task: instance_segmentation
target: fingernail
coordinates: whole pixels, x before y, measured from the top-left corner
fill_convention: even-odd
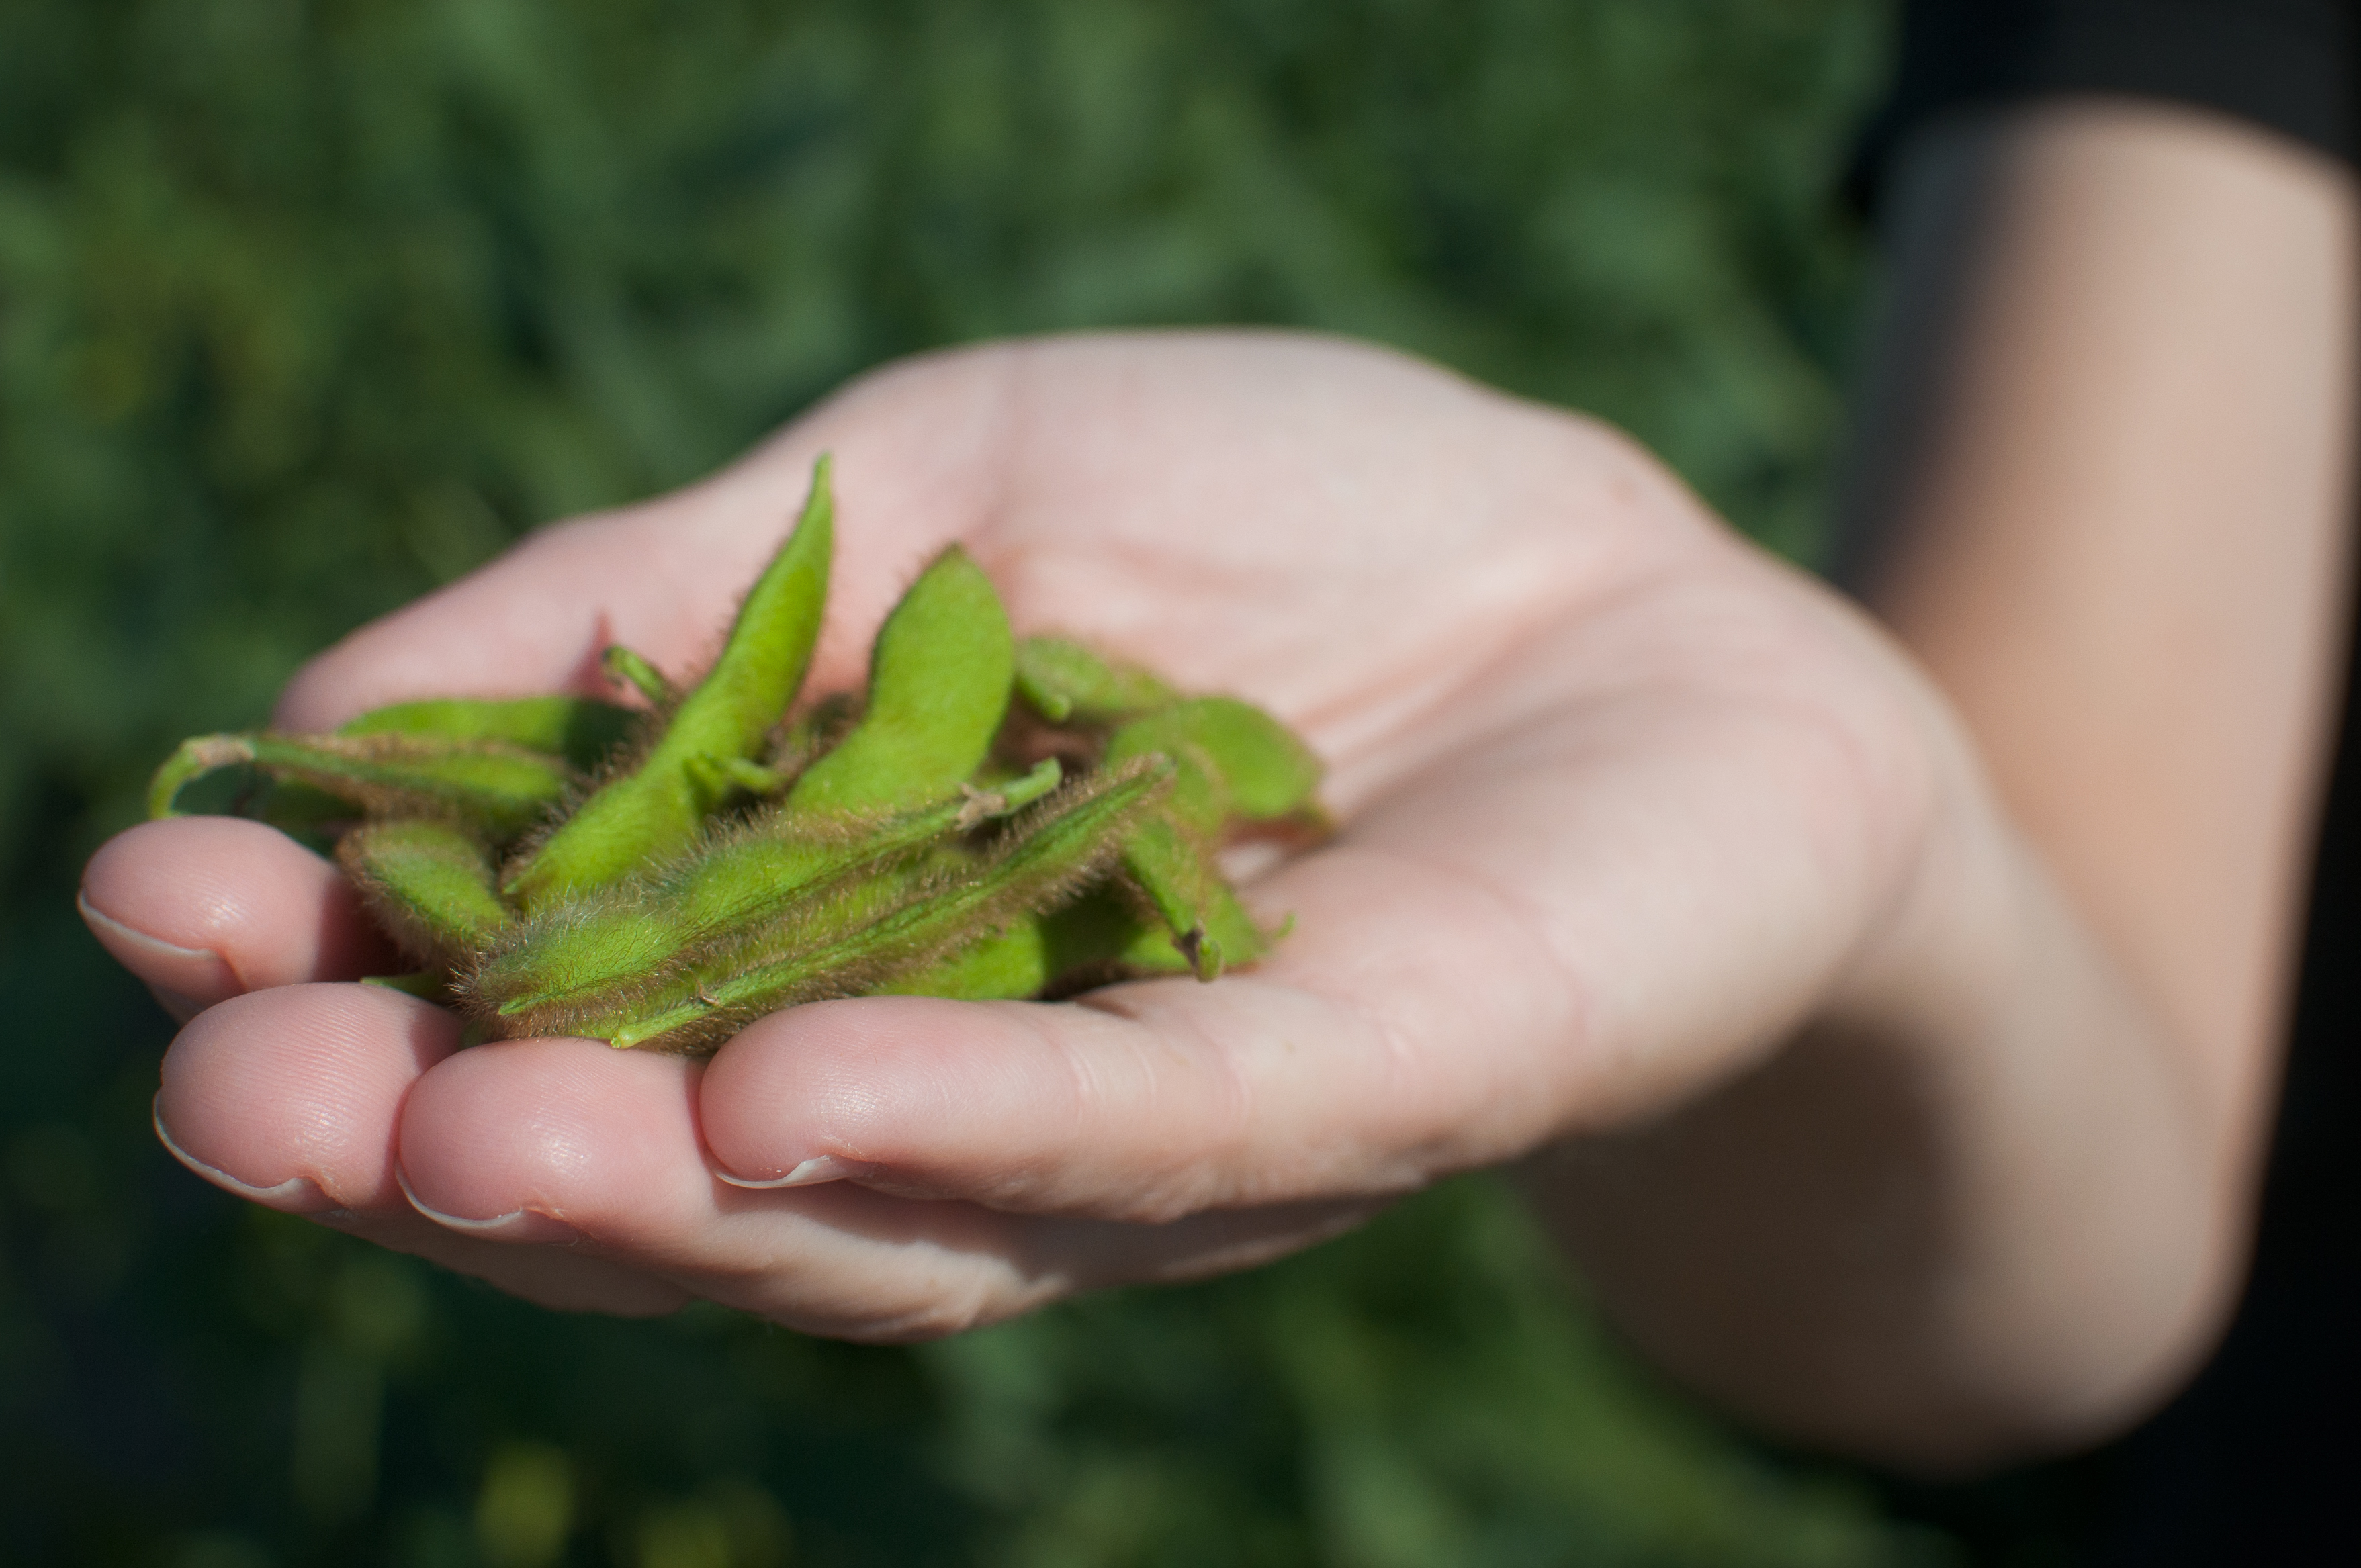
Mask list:
[[[249,1201],[291,1212],[312,1215],[336,1211],[337,1205],[313,1179],[298,1175],[271,1186],[259,1186],[241,1179],[192,1156],[173,1138],[160,1114],[160,1092],[151,1112],[154,1129],[163,1146],[182,1165],[207,1180]]]
[[[716,1168],[715,1174],[724,1183],[747,1190],[770,1190],[819,1184],[843,1179],[860,1174],[867,1167],[830,1156],[822,1156],[805,1160],[782,1176],[765,1179],[743,1178]]]
[[[153,987],[162,1003],[167,995],[191,1001],[198,992],[211,992],[216,998],[235,994],[242,988],[224,956],[212,948],[186,947],[171,943],[133,927],[96,908],[79,889],[76,897],[77,910],[102,943],[126,963],[140,959],[149,965],[169,965],[178,968],[180,985],[170,989]],[[173,1003],[165,1002],[169,1012]]]
[[[580,1232],[559,1219],[522,1207],[490,1218],[476,1219],[448,1214],[434,1209],[421,1200],[398,1165],[395,1173],[401,1190],[415,1211],[439,1226],[469,1235],[505,1242],[549,1242],[582,1240]]]
[[[213,949],[185,947],[170,943],[126,925],[97,909],[82,892],[78,891],[76,900],[77,908],[86,922],[126,945],[160,958],[181,959],[202,959],[223,962],[221,955]]]

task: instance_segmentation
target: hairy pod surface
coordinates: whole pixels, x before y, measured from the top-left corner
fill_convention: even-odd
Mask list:
[[[336,846],[336,858],[381,926],[413,957],[445,969],[467,963],[472,954],[516,925],[516,916],[499,894],[494,856],[478,839],[447,819],[417,818],[374,821],[345,834]]]
[[[1191,961],[1170,942],[1169,930],[1161,919],[1143,916],[1132,890],[1112,883],[1097,886],[1073,902],[1041,917],[1053,973],[1048,989],[1061,995],[1115,979],[1193,972]]]
[[[678,706],[638,768],[609,780],[533,851],[509,877],[505,890],[530,909],[557,895],[614,883],[648,861],[673,856],[695,841],[705,817],[725,803],[728,776],[695,764],[705,759],[753,761],[798,690],[818,638],[833,546],[833,510],[827,457],[815,469],[809,498],[796,525],[747,595],[715,665]]]
[[[1019,999],[1038,995],[1050,985],[1056,975],[1055,961],[1041,916],[1027,914],[1014,918],[1007,927],[934,962],[910,970],[873,988],[873,994],[932,996],[972,1001]]]
[[[1170,764],[1148,762],[1078,782],[1016,818],[1001,843],[956,873],[931,867],[912,876],[846,883],[836,897],[771,931],[751,933],[726,959],[696,969],[661,994],[636,998],[581,1031],[622,1047],[642,1046],[667,1051],[707,1052],[755,1016],[802,1002],[865,993],[933,964],[1076,894],[1112,859],[1124,830],[1170,784]]]
[[[1264,710],[1234,697],[1207,696],[1185,699],[1122,726],[1110,739],[1106,755],[1109,763],[1153,751],[1191,757],[1211,788],[1177,792],[1170,809],[1197,812],[1191,825],[1208,830],[1219,828],[1221,817],[1232,815],[1252,821],[1279,819],[1312,804],[1323,771],[1319,760],[1292,732]]]
[[[1136,665],[1110,663],[1080,642],[1057,636],[1028,636],[1016,646],[1016,689],[1032,709],[1051,723],[1112,724],[1144,716],[1180,700],[1180,694],[1150,672]]]
[[[865,712],[842,740],[806,770],[787,795],[789,809],[801,812],[846,812],[905,806],[953,791],[984,762],[1007,707],[1014,669],[1014,643],[997,592],[962,549],[953,544],[934,560],[887,616],[873,644]]]
[[[1173,816],[1159,813],[1148,816],[1131,829],[1121,846],[1123,866],[1169,930],[1170,943],[1201,981],[1216,980],[1225,968],[1253,961],[1262,956],[1268,944],[1218,868],[1213,838],[1191,830]]]
[[[618,997],[658,992],[692,970],[714,965],[722,955],[826,909],[841,882],[885,885],[911,861],[983,822],[1026,806],[1057,786],[1060,771],[1052,762],[994,795],[954,795],[929,806],[893,816],[798,817],[775,809],[757,815],[657,872],[555,903],[491,941],[455,989],[470,1012],[503,1036],[576,1033],[615,1012]]]
[[[1317,761],[1290,732],[1260,709],[1232,698],[1192,698],[1119,727],[1109,739],[1104,762],[1114,767],[1143,755],[1169,756],[1177,766],[1175,784],[1159,810],[1134,828],[1123,845],[1124,868],[1168,930],[1170,943],[1201,981],[1212,981],[1229,966],[1252,962],[1268,950],[1268,939],[1243,906],[1215,861],[1221,833],[1231,817],[1257,819],[1287,815],[1311,801],[1321,773]]]
[[[1067,995],[1120,980],[1191,972],[1191,963],[1174,946],[1162,920],[1144,920],[1115,887],[1098,883],[1060,907],[1019,918],[1000,933],[925,968],[907,972],[876,988],[877,993],[936,996],[964,1000],[992,1000]]]
[[[561,756],[575,769],[589,773],[631,739],[640,716],[628,708],[586,697],[536,696],[510,699],[439,698],[399,703],[368,712],[341,726],[335,733],[345,737],[397,734],[452,740],[500,741],[533,751]]]
[[[214,770],[247,763],[277,779],[304,784],[376,816],[444,816],[456,817],[494,843],[512,839],[532,828],[563,799],[576,776],[564,758],[492,740],[454,739],[400,731],[347,736],[289,736],[264,731],[197,737],[186,741],[159,771],[150,788],[150,816],[175,816],[177,796],[186,784]]]

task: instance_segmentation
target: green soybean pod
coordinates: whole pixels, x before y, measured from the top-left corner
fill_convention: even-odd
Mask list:
[[[335,839],[365,814],[355,803],[306,784],[278,777],[243,760],[219,767],[200,766],[178,778],[160,778],[150,807],[155,816],[225,815],[263,822],[324,856],[333,857]],[[187,747],[173,761],[184,763]]]
[[[1080,642],[1054,636],[1035,635],[1019,641],[1016,655],[1016,690],[1037,713],[1053,723],[1106,724],[1119,722],[1150,713],[1178,701],[1180,694],[1150,672],[1136,665],[1111,663]]]
[[[509,699],[438,698],[400,703],[375,709],[346,723],[335,732],[344,737],[397,734],[454,740],[496,740],[536,751],[564,756],[576,769],[590,773],[630,737],[639,716],[631,709],[589,698],[550,696]]]
[[[1216,866],[1212,839],[1188,830],[1168,815],[1148,816],[1131,829],[1122,846],[1122,864],[1170,931],[1170,942],[1202,981],[1216,979],[1227,967],[1253,962],[1266,952],[1268,943]]]
[[[176,799],[183,785],[214,769],[247,763],[274,778],[309,785],[376,815],[438,815],[457,817],[497,843],[525,832],[562,800],[575,775],[563,759],[499,741],[388,733],[344,737],[256,733],[200,736],[185,742],[156,774],[149,800],[151,817],[177,816]]]
[[[844,880],[886,880],[905,862],[988,818],[1020,809],[1055,788],[1061,774],[1054,761],[993,794],[952,798],[884,820],[799,819],[774,810],[734,828],[661,872],[551,905],[493,946],[460,982],[459,992],[471,1010],[509,1035],[566,1033],[613,1005],[611,998],[663,985],[675,969],[711,960],[715,949],[742,947],[747,931],[768,933],[826,906],[821,894]]]
[[[693,763],[754,759],[802,682],[818,636],[832,551],[833,515],[828,457],[817,465],[807,501],[796,526],[748,593],[715,666],[685,698],[639,767],[599,788],[511,874],[506,890],[531,909],[555,896],[612,883],[648,861],[675,854],[695,840],[705,817],[721,806],[730,785],[726,771]]]
[[[1124,846],[1124,867],[1170,929],[1171,944],[1201,980],[1212,981],[1230,965],[1249,963],[1266,952],[1269,942],[1244,907],[1213,861],[1220,833],[1231,816],[1267,819],[1301,809],[1311,802],[1321,773],[1317,759],[1283,726],[1258,708],[1232,697],[1192,698],[1119,727],[1110,738],[1104,759],[1111,766],[1145,754],[1172,757],[1179,769],[1174,787],[1160,810],[1134,829]]]
[[[1163,920],[1144,916],[1126,890],[1111,882],[1090,890],[1072,902],[1040,917],[1049,970],[1049,990],[1067,992],[1115,980],[1192,972],[1190,960],[1175,948]]]
[[[447,819],[416,818],[369,822],[342,837],[335,856],[380,924],[408,953],[446,969],[464,964],[471,953],[513,926],[517,917],[499,895],[495,861],[481,841]]]
[[[807,923],[780,948],[733,954],[728,963],[685,976],[667,997],[650,997],[585,1031],[622,1048],[644,1045],[669,1051],[708,1051],[752,1018],[800,1002],[863,993],[945,959],[990,933],[1010,928],[1025,916],[1055,906],[1081,891],[1114,854],[1126,827],[1170,784],[1170,764],[1148,761],[1084,781],[1033,808],[1003,845],[965,875],[945,882],[915,877],[887,894],[875,886],[848,888],[847,919]]]
[[[961,803],[951,802],[907,817],[886,828],[830,822],[735,842],[653,885],[630,882],[552,902],[489,951],[455,988],[469,1012],[499,1037],[582,1034],[636,997],[661,993],[717,948],[742,948],[754,931],[776,931],[841,903],[840,883],[884,888],[906,861],[955,830]]]
[[[1202,981],[1212,981],[1232,962],[1243,963],[1260,953],[1258,935],[1246,938],[1238,927],[1253,932],[1251,920],[1233,916],[1236,901],[1214,861],[1220,833],[1232,806],[1224,778],[1212,756],[1196,742],[1191,725],[1170,711],[1120,726],[1108,740],[1104,764],[1116,767],[1148,755],[1167,758],[1175,766],[1175,783],[1154,813],[1144,817],[1127,834],[1122,848],[1123,868],[1166,929],[1170,946]]]
[[[1119,980],[1190,972],[1191,963],[1174,947],[1162,922],[1145,922],[1114,887],[1102,883],[1060,907],[1025,918],[949,958],[879,986],[875,994],[927,995],[966,1000],[1016,999],[1048,994],[1063,995]]]
[[[990,581],[959,546],[943,551],[902,597],[883,625],[873,644],[865,713],[848,735],[803,773],[786,796],[789,810],[807,813],[858,811],[913,805],[952,793],[983,763],[1006,709],[1013,675],[1014,647],[1005,613]]]
[[[1027,915],[950,956],[873,987],[869,994],[931,996],[962,1000],[1019,999],[1038,995],[1052,979],[1052,954],[1040,916]]]
[[[1123,726],[1110,739],[1106,755],[1109,762],[1155,751],[1191,752],[1209,768],[1219,787],[1216,793],[1191,791],[1175,795],[1174,807],[1218,815],[1197,817],[1191,825],[1214,831],[1230,814],[1250,820],[1269,820],[1288,816],[1311,806],[1323,771],[1318,758],[1292,732],[1264,710],[1231,696],[1190,698]]]

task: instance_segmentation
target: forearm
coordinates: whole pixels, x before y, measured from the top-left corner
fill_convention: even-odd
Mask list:
[[[1755,1071],[1671,1116],[1628,1133],[1558,1145],[1527,1168],[1529,1186],[1615,1320],[1660,1365],[1741,1416],[1802,1442],[1933,1471],[1973,1467],[2006,1454],[2070,1445],[2124,1420],[2180,1372],[2213,1321],[2235,1258],[2238,1210],[2204,1148],[2214,1135],[2154,1022],[2034,856],[1965,770],[1955,775],[1911,893],[1821,1017]]]
[[[1925,1464],[1951,1465],[2093,1437],[2158,1398],[2208,1343],[2239,1269],[2337,639],[2349,408],[2352,192],[2341,172],[2252,133],[2169,110],[2094,107],[2037,112],[1961,133],[1914,159],[1883,387],[1869,422],[1859,503],[1895,544],[1866,576],[1872,602],[1927,669],[1967,731],[1909,907],[1802,1038],[1759,1072],[1658,1127],[1554,1157],[1542,1179],[1546,1201],[1617,1315],[1675,1371],[1767,1423],[1816,1441]]]
[[[1895,295],[1853,508],[1888,547],[1862,566],[1859,586],[1965,720],[2002,799],[2227,1114],[2253,1131],[2270,1087],[2291,929],[2331,718],[2347,580],[2356,247],[2354,182],[2339,165],[2255,130],[2191,111],[2092,102],[2025,112],[1933,136],[1904,167]]]

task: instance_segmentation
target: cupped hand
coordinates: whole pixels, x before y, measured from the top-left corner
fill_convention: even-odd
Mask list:
[[[544,531],[478,574],[356,633],[306,666],[281,698],[278,724],[313,729],[406,696],[598,690],[598,651],[620,640],[679,675],[710,656],[738,594],[788,526],[817,454],[835,452],[841,532],[817,687],[857,685],[869,637],[903,585],[942,543],[961,539],[998,584],[1018,631],[1064,630],[1157,667],[1186,688],[1242,694],[1293,724],[1326,760],[1335,838],[1254,878],[1249,903],[1293,932],[1253,971],[1117,985],[1059,1004],[876,998],[812,1004],[760,1020],[701,1064],[556,1038],[457,1048],[456,1022],[426,1003],[347,982],[389,962],[333,867],[255,823],[189,818],[135,828],[93,859],[82,899],[101,940],[191,1019],[165,1058],[158,1127],[181,1159],[232,1190],[439,1260],[551,1305],[653,1312],[703,1296],[819,1332],[888,1339],[957,1330],[1084,1288],[1228,1269],[1304,1245],[1435,1177],[1661,1113],[1741,1071],[1846,984],[1910,888],[1938,793],[1926,699],[1877,636],[1821,591],[1734,538],[1645,455],[1613,433],[1369,347],[1277,334],[1170,335],[1016,343],[909,362],[862,380],[719,477],[656,501]]]

